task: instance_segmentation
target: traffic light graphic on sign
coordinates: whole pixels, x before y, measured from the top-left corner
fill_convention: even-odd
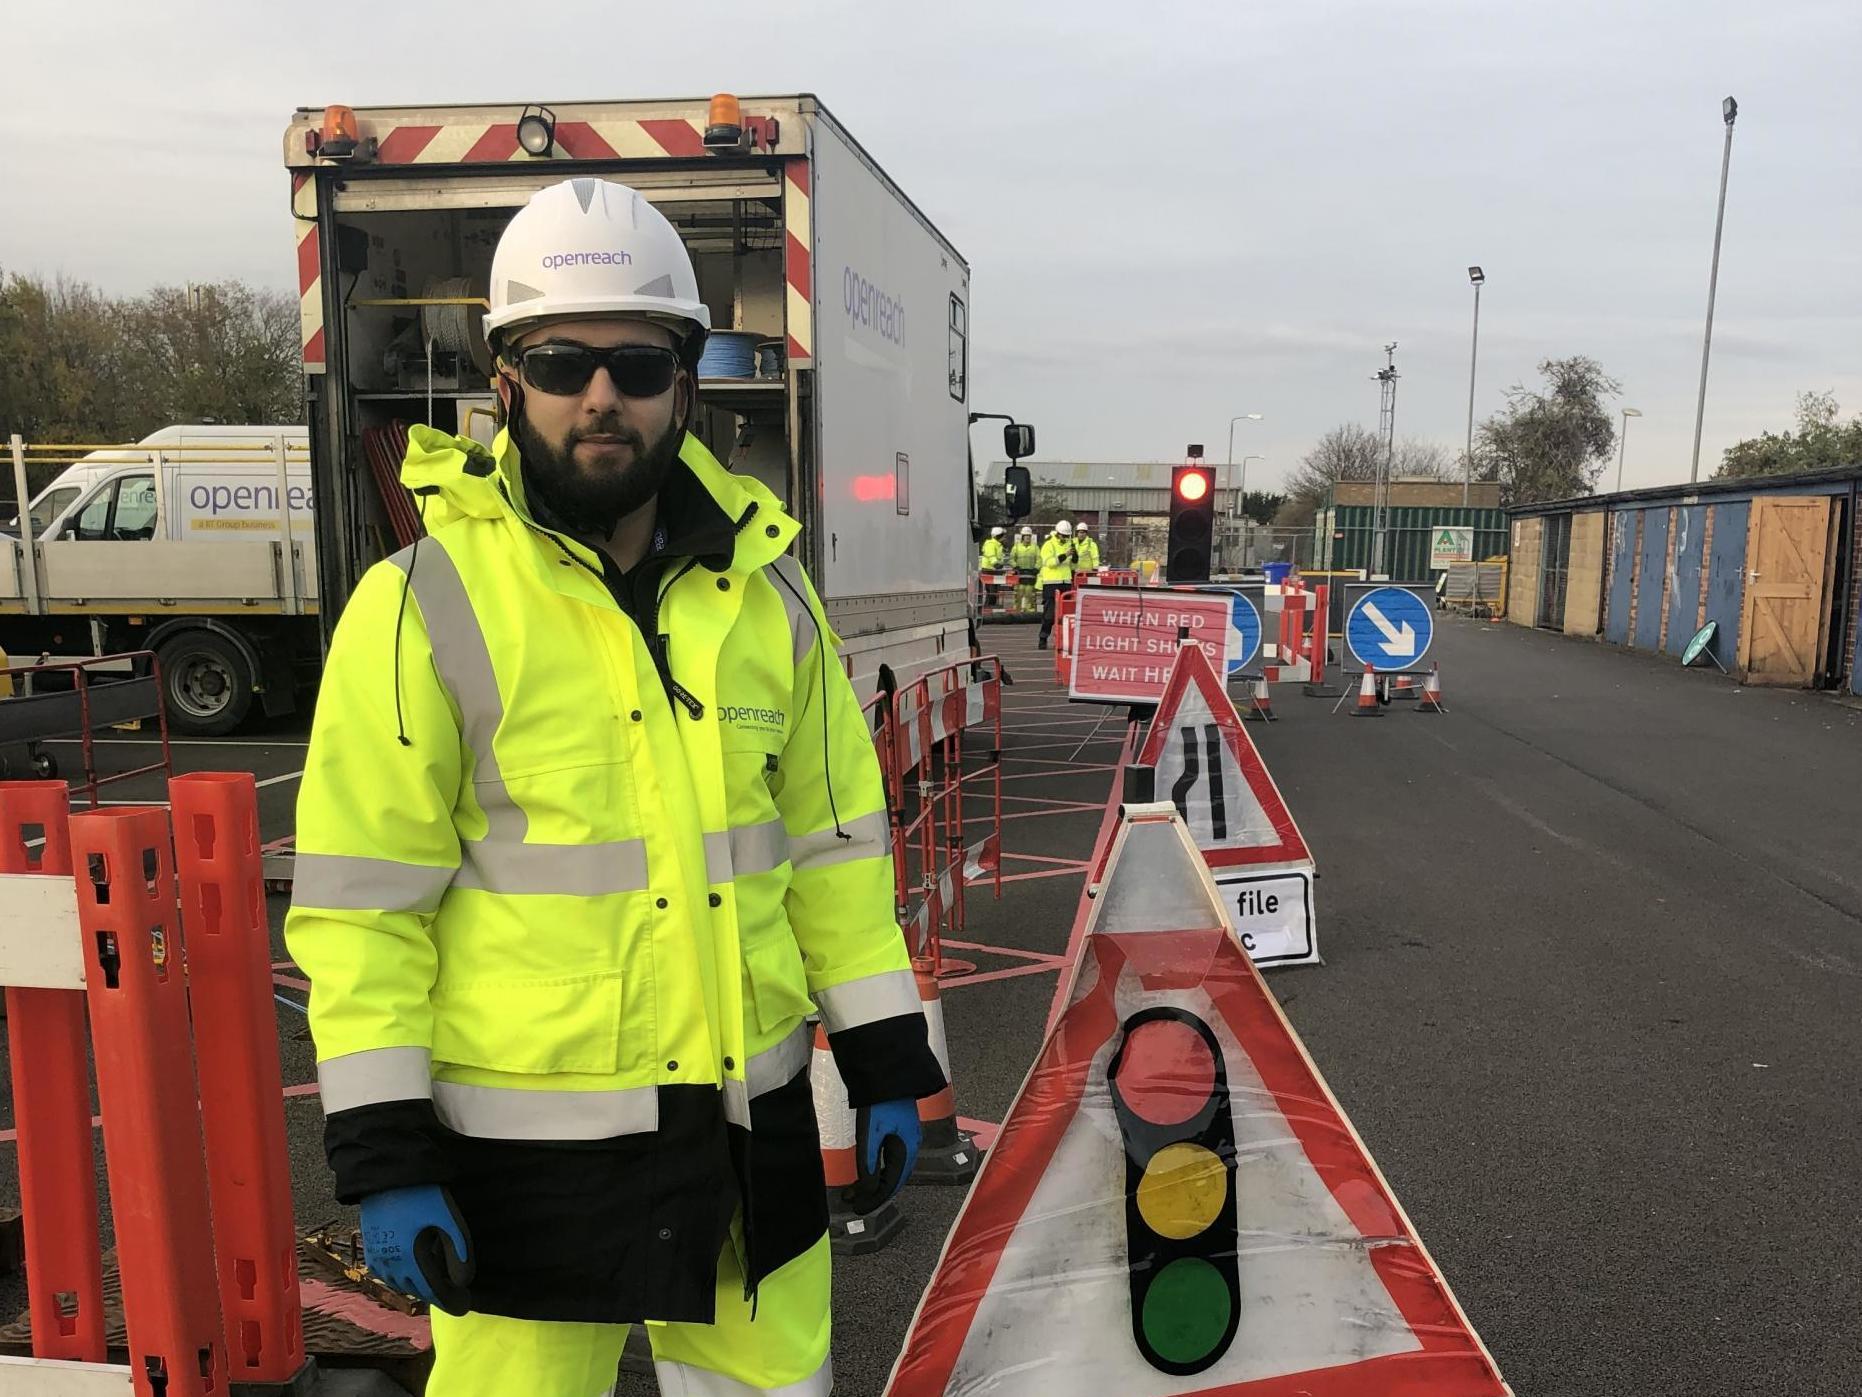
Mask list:
[[[1222,1050],[1210,1028],[1194,1014],[1169,1006],[1144,1009],[1124,1021],[1122,1039],[1107,1069],[1108,1082],[1126,1155],[1126,1231],[1133,1337],[1145,1361],[1161,1372],[1181,1376],[1202,1372],[1220,1360],[1235,1337],[1240,1319],[1234,1133]]]
[[[1208,581],[1211,570],[1215,503],[1214,474],[1211,468],[1197,463],[1173,468],[1166,556],[1166,579],[1172,582]]]

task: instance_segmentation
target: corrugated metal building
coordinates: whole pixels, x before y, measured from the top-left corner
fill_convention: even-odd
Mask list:
[[[1862,532],[1857,526],[1862,480],[1862,465],[1796,476],[1719,480],[1533,505],[1510,510],[1512,575],[1508,598],[1509,621],[1677,657],[1708,620],[1717,623],[1711,653],[1748,683],[1846,689],[1862,695],[1862,664],[1858,663],[1858,608],[1862,606]]]
[[[1474,560],[1505,556],[1509,537],[1506,512],[1500,506],[1500,484],[1481,481],[1470,486],[1468,506],[1462,505],[1462,484],[1432,479],[1394,480],[1388,486],[1386,569],[1390,577],[1407,581],[1430,581],[1435,575],[1430,568],[1432,531],[1444,527],[1472,527]],[[1329,503],[1314,518],[1314,558],[1319,569],[1348,570],[1370,567],[1374,535],[1374,485],[1369,482],[1341,482],[1334,486]]]

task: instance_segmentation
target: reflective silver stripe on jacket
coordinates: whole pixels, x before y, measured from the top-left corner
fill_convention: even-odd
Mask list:
[[[419,1047],[395,1047],[361,1051],[328,1059],[318,1064],[319,1091],[325,1114],[386,1102],[427,1099],[431,1094],[429,1049]]]
[[[788,1084],[807,1071],[811,1063],[812,1033],[805,1021],[777,1044],[751,1057],[747,1062],[744,1080],[725,1079],[724,1086],[726,1120],[748,1129],[751,1123],[749,1102]]]
[[[924,1012],[912,970],[898,970],[870,976],[811,992],[829,1034],[894,1017]]]
[[[735,877],[756,875],[779,868],[790,859],[789,837],[780,818],[754,825],[734,827],[727,832],[709,832],[704,835],[707,882],[713,885],[729,883]]]
[[[640,838],[587,845],[560,845],[489,840],[463,842],[461,864],[453,886],[506,894],[555,894],[569,896],[591,896],[642,891],[648,887],[646,842]]]
[[[594,1140],[654,1131],[658,1127],[657,1090],[652,1086],[601,1091],[526,1090],[468,1085],[441,1080],[430,1083],[437,1117],[452,1131],[475,1138],[539,1140]],[[744,1080],[727,1079],[723,1086],[726,1119],[746,1128],[750,1127],[748,1101],[789,1083],[809,1067],[811,1038],[804,1023],[779,1043],[749,1059]]]
[[[775,1387],[757,1387],[717,1372],[692,1365],[668,1360],[655,1360],[655,1375],[661,1397],[829,1397],[834,1387],[831,1355],[816,1371],[794,1382]]]
[[[819,832],[790,838],[790,856],[798,873],[858,859],[890,856],[892,852],[889,818],[884,809],[840,823],[840,833],[833,828]]]
[[[473,755],[475,795],[488,820],[488,840],[521,844],[529,828],[526,813],[512,801],[496,760],[493,738],[505,714],[487,642],[457,567],[444,546],[429,537],[394,555],[389,561],[405,573],[425,623],[435,665],[461,714],[462,736]]]
[[[293,906],[337,910],[431,913],[436,911],[455,871],[452,867],[424,865],[370,857],[298,852],[293,865]]]
[[[440,1121],[454,1132],[475,1138],[537,1140],[595,1140],[654,1131],[658,1124],[657,1090],[652,1086],[604,1091],[533,1091],[434,1081],[431,1087],[435,1109]]]
[[[781,601],[791,631],[793,663],[799,670],[817,637],[816,622],[804,602],[808,594],[804,573],[800,564],[793,556],[784,555],[765,565],[767,570],[778,575],[770,581]]]

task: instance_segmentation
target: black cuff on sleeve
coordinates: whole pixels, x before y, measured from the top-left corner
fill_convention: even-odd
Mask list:
[[[353,1205],[366,1196],[389,1189],[428,1184],[450,1185],[454,1173],[443,1130],[430,1100],[407,1100],[373,1104],[338,1112],[326,1118],[324,1141],[326,1156],[335,1176],[337,1200]]]
[[[830,1046],[853,1107],[859,1108],[899,1099],[917,1100],[934,1094],[946,1086],[946,1076],[928,1042],[925,1016],[915,1013],[879,1020],[828,1035]]]

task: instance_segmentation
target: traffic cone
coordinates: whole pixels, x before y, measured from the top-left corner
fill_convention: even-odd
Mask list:
[[[966,1184],[976,1176],[979,1154],[972,1136],[958,1128],[946,1032],[934,961],[928,958],[913,957],[913,965],[931,1047],[945,1073],[946,1083],[940,1092],[917,1101],[922,1138],[911,1182],[950,1184]]]
[[[1441,687],[1439,675],[1439,664],[1436,664],[1425,677],[1417,712],[1422,713],[1442,714],[1446,712],[1441,700]]]
[[[1377,691],[1376,678],[1373,670],[1368,665],[1364,670],[1356,704],[1353,710],[1353,716],[1366,717],[1382,717],[1382,709]]]
[[[1246,720],[1268,722],[1277,720],[1272,708],[1269,686],[1264,678],[1257,678],[1253,683],[1250,704],[1248,710],[1244,716]]]
[[[850,1209],[840,1195],[857,1182],[856,1139],[856,1115],[832,1057],[825,1029],[818,1022],[815,1026],[810,1072],[826,1187],[832,1250],[843,1255],[861,1255],[875,1251],[886,1245],[905,1223],[895,1197],[864,1217]]]
[[[1395,675],[1390,698],[1394,700],[1412,700],[1419,697],[1420,688],[1409,673]]]

